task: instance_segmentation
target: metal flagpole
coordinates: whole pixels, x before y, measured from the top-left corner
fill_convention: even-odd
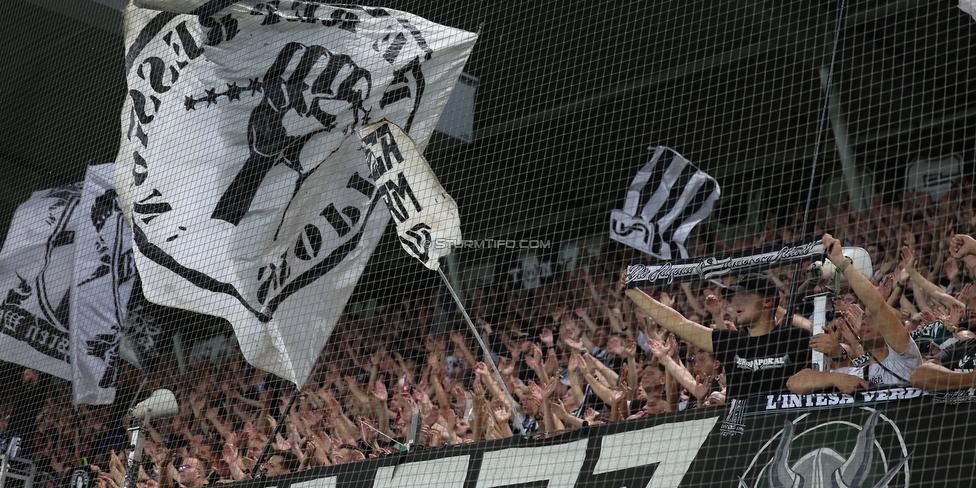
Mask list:
[[[524,428],[521,415],[517,409],[516,404],[505,384],[487,346],[484,342],[469,315],[466,311],[460,298],[452,286],[441,268],[438,266],[437,271],[450,292],[474,336],[484,353],[486,363],[490,365],[509,404],[512,410],[514,422],[520,435],[524,435]]]
[[[276,423],[255,464],[248,474],[253,478],[260,472],[260,467],[269,450],[271,443],[275,442],[276,435],[279,433],[289,413],[300,393],[300,389],[296,386],[291,398],[282,413],[277,420]]]
[[[840,0],[837,20],[829,65],[826,75],[825,87],[822,107],[817,131],[807,197],[800,231],[801,239],[806,235],[815,179],[822,140],[828,118],[830,103],[830,94],[832,86],[833,76],[840,37],[844,19],[846,0]],[[790,292],[787,298],[788,302],[785,320],[790,321],[793,316],[797,292],[801,274],[801,267],[798,262],[794,267],[793,279]]]

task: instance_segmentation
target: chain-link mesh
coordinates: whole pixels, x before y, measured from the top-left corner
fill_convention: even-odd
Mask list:
[[[193,487],[211,482],[308,483],[325,486],[900,486],[973,482],[957,461],[974,452],[967,438],[973,387],[973,305],[976,262],[974,173],[973,16],[951,2],[892,1],[774,2],[559,2],[397,1],[372,7],[286,0],[153,2],[126,10],[123,1],[9,0],[4,7],[0,100],[1,228],[7,232],[0,258],[0,449],[6,486]],[[427,164],[444,192],[423,175]]]

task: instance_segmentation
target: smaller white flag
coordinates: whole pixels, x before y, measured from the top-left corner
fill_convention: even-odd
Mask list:
[[[88,167],[85,181],[35,193],[17,209],[0,256],[0,315],[4,319],[0,331],[0,360],[13,362],[72,382],[75,404],[110,404],[114,401],[116,372],[118,368],[120,335],[135,275],[131,233],[123,221],[113,181],[114,164]]]
[[[72,386],[75,404],[112,404],[115,396],[115,382],[119,366],[121,330],[126,320],[127,308],[135,279],[131,230],[124,222],[113,179],[114,163],[88,167],[76,217],[78,221],[74,258],[74,285],[71,292],[70,321]]]
[[[370,175],[396,223],[399,239],[404,249],[431,270],[439,269],[439,258],[450,254],[453,244],[461,241],[460,219],[456,202],[444,189],[411,138],[396,125],[386,120],[359,128],[365,154],[371,171]]]
[[[673,149],[663,146],[649,148],[654,151],[652,159],[638,171],[628,190],[623,210],[611,211],[610,238],[663,260],[672,260],[672,244],[677,248],[681,258],[689,258],[684,244],[692,229],[709,215],[720,194],[720,189],[716,180],[696,167]]]

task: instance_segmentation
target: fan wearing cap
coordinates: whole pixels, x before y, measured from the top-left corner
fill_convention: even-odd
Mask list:
[[[815,391],[834,388],[849,394],[860,388],[876,385],[907,384],[913,372],[921,363],[921,353],[901,321],[899,312],[886,302],[880,291],[853,265],[851,259],[843,255],[841,242],[826,233],[823,237],[823,247],[827,257],[843,275],[858,298],[865,306],[866,312],[859,324],[843,323],[841,327],[850,327],[866,354],[855,361],[855,365],[824,372],[808,369],[801,371],[788,381],[788,388],[795,393],[809,393]]]
[[[727,398],[744,398],[755,395],[786,391],[786,379],[810,365],[812,355],[808,345],[811,334],[806,329],[776,324],[775,315],[779,293],[774,281],[762,274],[748,274],[739,278],[737,284],[724,290],[737,317],[738,330],[712,329],[687,319],[678,312],[662,304],[637,288],[628,289],[626,293],[636,305],[642,309],[661,326],[712,355],[726,367]]]

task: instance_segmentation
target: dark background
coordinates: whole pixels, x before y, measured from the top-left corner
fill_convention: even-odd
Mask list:
[[[710,228],[732,228],[765,218],[765,210],[785,210],[805,203],[818,139],[821,134],[814,185],[816,197],[825,183],[842,179],[831,128],[817,133],[824,96],[819,69],[830,65],[838,2],[744,0],[647,2],[395,0],[377,5],[411,12],[440,23],[482,33],[465,71],[479,79],[473,144],[435,133],[425,154],[447,190],[459,202],[465,238],[535,238],[558,242],[607,233],[609,211],[622,203],[625,188],[654,145],[670,145],[721,182],[723,196],[709,223]],[[5,234],[14,209],[34,191],[82,180],[86,165],[113,161],[121,132],[121,107],[125,91],[120,0],[6,0],[2,6],[0,73],[0,234]],[[870,174],[889,200],[901,186],[906,165],[918,158],[963,154],[970,170],[976,121],[976,98],[970,80],[976,61],[972,53],[976,22],[950,1],[848,1],[833,76],[859,170]],[[391,287],[412,288],[437,279],[403,253],[388,230],[363,279],[363,290]],[[461,260],[485,257],[474,252]]]

